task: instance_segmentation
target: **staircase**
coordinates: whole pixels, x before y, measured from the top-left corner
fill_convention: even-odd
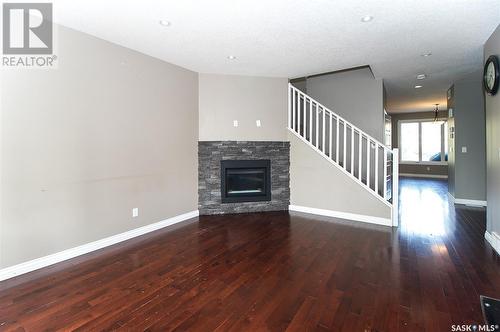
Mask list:
[[[358,128],[311,97],[289,84],[288,89],[288,130],[326,159],[357,183],[387,205],[392,208],[392,226],[398,226],[398,149],[391,149]]]

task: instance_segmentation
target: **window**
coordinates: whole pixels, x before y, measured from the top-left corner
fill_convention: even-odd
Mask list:
[[[422,122],[421,125],[422,134],[421,135],[421,140],[422,156],[421,161],[441,161],[441,145],[442,147],[441,132],[443,123],[435,122]]]
[[[401,135],[401,159],[408,161],[419,161],[419,123],[402,123],[400,131]]]
[[[400,121],[399,126],[399,144],[401,152],[400,157],[401,162],[416,163],[442,163],[447,161],[447,148],[448,143],[447,136],[447,121],[420,120],[421,121]]]

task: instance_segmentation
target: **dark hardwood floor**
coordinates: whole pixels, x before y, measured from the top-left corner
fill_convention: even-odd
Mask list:
[[[446,183],[441,181],[401,179],[401,224],[398,229],[294,213],[281,212],[203,217],[166,229],[26,275],[0,283],[0,330],[18,331],[67,330],[96,331],[104,330],[207,331],[327,331],[451,331],[451,324],[482,323],[479,294],[500,298],[500,259],[484,240],[485,212],[480,209],[450,206],[446,194]]]

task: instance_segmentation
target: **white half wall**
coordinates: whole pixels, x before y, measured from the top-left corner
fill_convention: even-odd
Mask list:
[[[288,137],[291,143],[290,162],[290,175],[291,205],[333,211],[340,212],[346,215],[350,214],[375,217],[375,220],[386,219],[391,219],[391,207],[387,205],[361,186],[322,156],[312,149],[292,133],[288,133]]]

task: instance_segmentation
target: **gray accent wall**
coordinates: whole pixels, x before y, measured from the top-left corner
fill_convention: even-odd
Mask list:
[[[0,269],[114,235],[197,209],[198,77],[196,73],[74,30],[57,26],[58,32],[58,68],[51,70],[4,70],[1,75],[1,167]],[[139,217],[132,218],[132,210],[139,207]]]
[[[302,78],[298,79],[290,80],[290,84],[291,84],[296,88],[306,94],[307,94],[307,82],[306,78]]]
[[[451,95],[451,102],[453,113],[453,119],[450,119],[449,124],[450,128],[455,127],[454,138],[450,139],[449,146],[449,153],[451,157],[450,169],[451,179],[450,193],[457,199],[461,199],[486,201],[486,135],[484,94],[482,86],[482,71],[477,71],[466,75],[461,79],[454,83]],[[462,152],[462,148],[466,148],[466,152]]]
[[[448,192],[455,198],[455,136],[455,120],[454,116],[448,116],[448,153]],[[454,112],[454,100],[455,102],[454,93],[454,86],[452,85],[447,92],[447,105],[448,115],[450,112]]]
[[[384,143],[384,102],[383,81],[375,79],[369,67],[362,67],[364,68],[350,70],[329,74],[307,78],[307,94],[349,121],[379,141]]]
[[[495,232],[500,235],[500,144],[500,93],[494,96],[485,95],[486,119],[487,173],[487,228],[488,232]],[[485,61],[491,55],[495,55],[500,56],[500,26],[498,26],[486,43],[484,47],[484,57]]]

